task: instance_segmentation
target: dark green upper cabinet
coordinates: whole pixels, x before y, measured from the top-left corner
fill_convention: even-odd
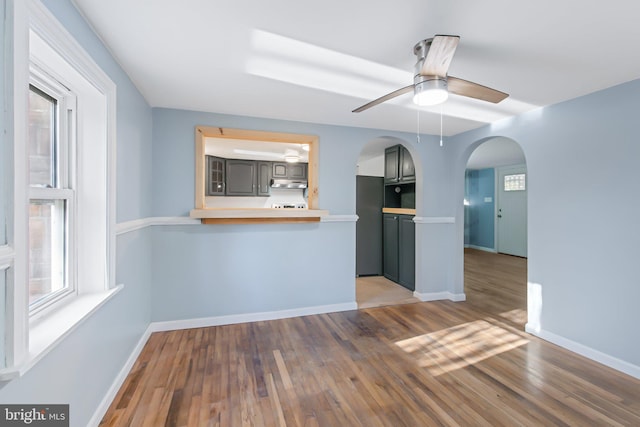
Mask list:
[[[400,182],[415,182],[416,179],[415,174],[415,166],[411,155],[406,148],[402,146],[400,156],[400,167],[399,165],[400,173]]]
[[[401,145],[385,148],[385,172],[384,179],[386,184],[404,183],[415,182],[415,168],[413,160],[407,149]]]
[[[307,180],[307,163],[276,163],[268,161],[233,159],[227,159],[211,156],[206,156],[206,196],[258,196],[267,197],[271,195],[271,178],[279,179]]]
[[[287,175],[289,179],[303,180],[307,180],[307,163],[290,163],[287,168]]]
[[[226,159],[226,196],[255,196],[257,193],[256,184],[257,180],[256,165],[256,161],[246,160]]]
[[[399,181],[400,173],[399,175],[400,151],[400,145],[396,145],[385,149],[385,157],[384,180],[385,184],[390,183],[396,183]]]
[[[212,156],[206,156],[207,161],[206,186],[206,196],[225,196],[225,159]]]
[[[273,164],[272,173],[272,177],[275,179],[286,179],[287,177],[287,163],[280,163],[274,162]]]
[[[264,161],[258,161],[257,164],[258,186],[257,191],[257,196],[270,196],[270,183],[272,172],[272,163]]]
[[[277,179],[286,179],[303,180],[307,180],[307,163],[294,163],[278,162],[274,162],[272,170],[272,178]]]

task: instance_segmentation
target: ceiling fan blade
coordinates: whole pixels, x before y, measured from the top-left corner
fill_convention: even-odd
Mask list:
[[[448,88],[449,92],[455,94],[473,98],[489,102],[496,103],[500,102],[509,96],[508,94],[479,84],[451,76],[448,76]]]
[[[460,36],[439,35],[435,35],[432,40],[420,71],[420,75],[425,76],[436,76],[445,78],[460,39]]]
[[[353,110],[354,113],[361,112],[388,100],[409,92],[413,91],[414,85],[410,85],[405,87],[404,87],[374,100],[366,104],[365,104],[358,108]]]

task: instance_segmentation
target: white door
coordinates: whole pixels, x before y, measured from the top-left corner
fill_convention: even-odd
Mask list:
[[[527,257],[527,177],[525,165],[498,168],[497,232],[497,252],[523,257]]]

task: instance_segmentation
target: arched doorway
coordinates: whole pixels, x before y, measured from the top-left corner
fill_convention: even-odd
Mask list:
[[[415,212],[417,189],[416,166],[406,141],[393,137],[380,137],[368,142],[361,151],[356,167],[356,212],[358,219],[356,226],[356,300],[360,309],[384,305],[419,302],[413,295],[415,288],[415,226],[413,219]]]
[[[470,151],[465,172],[464,227],[464,288],[467,301],[488,311],[506,318],[524,329],[527,318],[527,175],[524,153],[516,141],[501,136],[477,142]]]

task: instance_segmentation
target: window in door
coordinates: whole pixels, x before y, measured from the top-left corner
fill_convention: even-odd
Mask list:
[[[504,175],[504,191],[526,191],[526,174],[512,174],[510,175]]]

